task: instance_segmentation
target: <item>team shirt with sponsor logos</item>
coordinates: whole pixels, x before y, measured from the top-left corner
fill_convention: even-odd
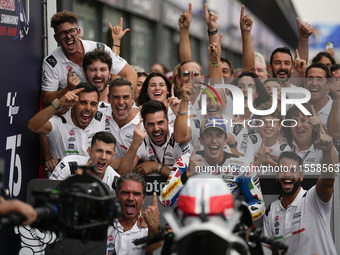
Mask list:
[[[151,140],[148,135],[147,135],[137,152],[137,156],[139,157],[139,160],[146,161],[154,161],[162,164],[170,168],[172,168],[177,159],[184,154],[190,152],[191,150],[190,144],[177,143],[174,138],[173,133],[173,129],[169,126],[169,131],[167,136],[167,140],[162,146],[158,146],[154,144]]]
[[[208,173],[219,176],[226,184],[230,189],[235,199],[237,198],[241,192],[247,203],[253,218],[255,220],[261,217],[264,212],[265,208],[262,193],[258,176],[256,172],[251,171],[251,169],[245,158],[241,157],[225,152],[224,153],[222,162],[215,166],[210,165],[204,158],[204,151],[198,151],[195,156],[202,156],[203,166],[195,170],[196,174],[204,173]],[[174,166],[164,187],[160,196],[160,201],[163,206],[171,206],[176,203],[181,190],[188,178],[186,172],[189,166],[190,158],[190,153],[188,153],[180,157],[179,157]]]
[[[301,189],[294,201],[286,209],[282,206],[280,198],[273,202],[267,209],[263,221],[263,235],[288,245],[287,255],[294,254],[324,254],[337,255],[330,228],[332,203],[332,199],[326,203],[322,202],[316,192],[316,186],[314,186],[308,191]]]
[[[132,242],[135,240],[148,236],[148,228],[139,228],[136,221],[132,228],[124,232],[124,228],[123,227],[118,220],[119,219],[114,219],[113,225],[109,225],[108,229],[107,248],[107,254],[132,255],[140,255],[144,254],[145,248],[145,244],[136,245]]]
[[[128,150],[132,142],[133,138],[133,134],[136,127],[139,124],[140,120],[140,114],[136,114],[136,116],[129,122],[122,127],[120,128],[117,123],[112,116],[112,110],[109,114],[107,109],[105,116],[106,122],[106,130],[112,133],[115,137],[117,141],[116,146],[116,158],[123,158],[126,153]],[[143,128],[143,125],[141,125],[141,128]]]
[[[48,139],[49,143],[50,152],[53,158],[57,159],[61,159],[68,155],[88,155],[87,151],[91,143],[92,138],[94,134],[100,131],[105,131],[105,118],[101,112],[97,112],[96,116],[92,119],[88,126],[84,130],[74,125],[71,116],[71,110],[60,116],[55,115],[51,117],[49,121],[50,121],[52,125],[52,129],[50,133],[45,135]]]
[[[87,164],[89,160],[89,156],[71,155],[65,157],[61,160],[53,171],[49,179],[54,180],[64,180],[73,175],[74,175],[76,170],[77,166],[83,166]],[[115,184],[117,180],[120,176],[111,166],[108,166],[102,179],[102,182],[108,185],[111,191],[114,190]]]
[[[86,81],[85,73],[84,72],[83,67],[69,60],[65,55],[61,47],[59,47],[43,60],[42,69],[42,82],[41,86],[43,91],[58,91],[62,89],[67,86],[67,79],[68,71],[72,66],[72,70],[71,72],[76,74],[81,81]],[[112,65],[111,72],[114,74],[118,74],[123,68],[127,63],[124,59],[112,52],[112,50],[107,46],[105,44],[87,40],[79,40],[83,43],[84,49],[84,53],[86,53],[96,49],[100,49],[104,50],[109,53],[112,60]]]
[[[245,158],[250,162],[254,162],[255,160],[255,156],[254,158],[255,153],[258,153],[260,149],[262,141],[261,135],[258,133],[253,133],[255,134],[250,134],[247,138],[247,145],[245,148],[241,148],[244,150],[240,152],[243,153]],[[269,155],[271,159],[275,162],[277,162],[280,155],[283,151],[291,151],[291,149],[288,144],[284,143],[281,143],[277,140],[275,144],[268,148],[272,149]]]

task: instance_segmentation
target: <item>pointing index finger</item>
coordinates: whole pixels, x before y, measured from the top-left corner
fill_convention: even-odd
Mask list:
[[[80,92],[84,90],[84,88],[80,88],[76,89],[72,91],[74,94],[78,94]]]
[[[205,16],[206,18],[209,17],[208,8],[207,9],[207,4],[205,4],[204,7],[205,12]]]
[[[243,19],[244,15],[244,13],[245,5],[242,5],[241,10],[240,20],[241,19]]]
[[[153,192],[153,206],[157,208],[158,208],[158,205],[157,196],[156,192]]]
[[[295,51],[296,55],[295,54],[295,59],[300,59],[299,53],[297,48]]]
[[[171,89],[171,97],[174,97],[174,84],[172,84]]]
[[[141,118],[139,123],[137,125],[135,129],[137,130],[140,129],[141,125],[143,121],[143,119]]]
[[[313,104],[312,106],[311,104],[312,114],[314,117],[318,117],[318,116],[313,106]]]
[[[123,27],[123,17],[120,17],[120,22],[119,26],[122,27]]]
[[[188,12],[191,16],[192,13],[192,5],[193,4],[189,3],[189,7]]]

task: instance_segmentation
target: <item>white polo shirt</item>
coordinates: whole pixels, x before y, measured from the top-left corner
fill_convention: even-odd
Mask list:
[[[69,68],[72,67],[72,72],[77,74],[80,81],[86,81],[85,73],[84,72],[83,67],[69,60],[65,55],[61,47],[59,46],[48,56],[43,60],[42,69],[42,82],[41,86],[43,91],[58,91],[62,89],[67,86],[67,77]],[[123,68],[127,63],[124,59],[112,52],[112,50],[106,45],[102,43],[87,40],[83,40],[79,39],[82,44],[83,42],[84,50],[85,54],[95,49],[100,49],[104,50],[109,53],[112,60],[112,66],[111,70],[112,74],[118,74]]]
[[[327,123],[328,117],[330,113],[333,102],[333,100],[329,97],[331,96],[327,96],[329,100],[328,101],[326,105],[317,113],[320,120],[326,131],[327,133]]]
[[[259,152],[261,146],[262,140],[261,135],[258,133],[254,133],[256,134],[252,134],[247,137],[247,145],[244,152],[244,156],[249,162],[253,162],[255,161],[254,156],[254,154]],[[275,162],[277,162],[280,155],[283,151],[291,151],[291,149],[289,145],[285,143],[280,143],[276,139],[276,143],[272,146],[270,147],[272,150],[269,156]]]
[[[335,255],[337,254],[331,233],[330,227],[332,203],[332,199],[326,203],[323,203],[316,192],[316,186],[314,186],[308,191],[301,189],[294,201],[285,209],[282,205],[280,200],[274,201],[267,209],[263,221],[263,235],[282,242],[288,246],[287,255],[304,254],[320,254]]]
[[[155,145],[151,140],[148,135],[146,137],[136,153],[140,160],[144,161],[153,161],[158,162],[170,168],[172,168],[177,159],[184,154],[191,151],[189,144],[181,144],[176,142],[173,135],[173,131],[171,127],[169,127],[169,132],[167,137],[167,141],[161,146]]]
[[[52,129],[50,133],[45,135],[48,139],[49,143],[50,152],[53,158],[57,159],[61,159],[68,155],[83,155],[87,156],[88,154],[87,150],[91,143],[92,138],[94,134],[100,131],[105,131],[105,120],[104,116],[101,112],[97,112],[96,116],[92,119],[89,125],[84,129],[75,126],[71,118],[71,110],[60,116],[55,115],[51,117],[49,121],[50,121],[52,125]]]
[[[144,254],[145,244],[137,245],[134,244],[133,241],[140,238],[148,236],[148,228],[138,228],[136,220],[136,222],[131,229],[124,232],[124,229],[119,222],[118,219],[114,219],[113,225],[108,226],[107,250],[106,254],[129,255],[140,255]]]
[[[89,156],[71,155],[65,157],[61,160],[53,171],[49,179],[54,180],[64,180],[71,176],[75,174],[76,168],[75,170],[76,165],[79,166],[83,166],[87,164],[90,158]],[[120,176],[111,166],[108,166],[102,179],[102,182],[108,185],[111,191],[112,189],[113,191],[113,185]],[[74,163],[76,164],[71,164]]]
[[[116,158],[123,158],[132,143],[134,130],[139,123],[140,121],[140,115],[138,112],[136,115],[133,119],[122,127],[120,128],[117,123],[112,116],[112,112],[111,110],[110,115],[106,116],[106,130],[112,133],[116,139],[117,141],[115,149],[116,153]],[[141,125],[141,128],[143,128],[143,125]]]

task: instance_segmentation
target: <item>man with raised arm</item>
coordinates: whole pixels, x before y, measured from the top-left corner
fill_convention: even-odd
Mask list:
[[[89,83],[82,83],[77,86],[75,90],[68,92],[59,99],[55,101],[49,106],[39,112],[29,120],[28,127],[32,132],[45,135],[49,142],[49,146],[52,157],[59,160],[67,155],[87,155],[87,150],[91,143],[92,136],[97,132],[105,130],[105,119],[102,113],[98,112],[97,111],[99,99],[99,93],[96,87]],[[63,115],[54,115],[57,111],[66,108],[72,108]]]
[[[145,254],[152,254],[153,250],[159,247],[159,243],[145,248],[145,245],[136,245],[132,242],[137,239],[151,235],[159,232],[159,228],[160,224],[159,219],[159,213],[156,193],[153,194],[153,204],[148,206],[146,210],[142,212],[142,206],[144,203],[144,199],[146,192],[146,183],[144,179],[141,175],[132,172],[123,175],[117,180],[116,187],[116,193],[122,208],[122,212],[121,216],[115,219],[112,225],[110,225],[108,229],[107,254],[121,254],[138,255],[144,254],[144,248],[145,250]],[[139,228],[138,223],[141,218],[146,224],[148,228]]]
[[[43,102],[45,106],[48,106],[54,99],[59,98],[67,92],[73,90],[75,87],[73,82],[68,81],[73,80],[86,81],[82,68],[83,56],[88,52],[98,48],[104,50],[109,53],[112,59],[112,66],[111,70],[112,74],[117,74],[128,79],[134,84],[136,84],[137,76],[135,72],[125,60],[113,53],[109,47],[104,44],[81,39],[81,30],[78,25],[78,17],[75,13],[68,11],[63,11],[53,15],[51,19],[51,26],[54,30],[55,33],[54,38],[60,46],[44,59],[42,66],[42,88]],[[69,75],[71,79],[67,79]]]

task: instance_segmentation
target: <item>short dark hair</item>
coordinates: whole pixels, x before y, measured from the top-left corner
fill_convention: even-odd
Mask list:
[[[330,72],[333,72],[339,69],[340,69],[340,64],[333,64],[330,68]]]
[[[145,72],[137,72],[137,77],[139,77],[143,76],[147,77],[149,74]]]
[[[298,162],[298,166],[301,167],[303,164],[303,160],[299,155],[294,152],[290,151],[285,151],[281,153],[278,160],[278,166],[280,166],[280,162],[282,159],[283,158],[288,158],[294,160]]]
[[[233,75],[234,73],[234,68],[232,64],[229,59],[225,57],[221,57],[220,60],[222,62],[226,62],[229,66],[230,74]]]
[[[50,24],[51,26],[54,30],[56,33],[56,28],[61,24],[69,22],[69,23],[78,25],[78,21],[79,19],[77,15],[73,12],[64,10],[55,14],[51,17],[51,21]]]
[[[151,100],[143,104],[141,111],[141,115],[143,119],[143,123],[145,123],[145,118],[147,114],[154,113],[161,111],[163,111],[165,117],[168,121],[167,110],[164,104],[161,102],[155,100]]]
[[[149,96],[148,97],[147,92],[150,80],[154,77],[161,77],[164,81],[167,87],[167,89],[169,93],[167,94],[167,98],[171,97],[171,89],[172,85],[168,78],[164,75],[161,73],[157,72],[153,72],[148,75],[143,84],[141,89],[140,94],[137,100],[138,101],[138,105],[142,105],[148,101],[151,100]],[[177,92],[175,90],[175,96],[177,96]]]
[[[83,92],[87,93],[92,92],[96,92],[98,95],[98,101],[99,103],[100,94],[96,86],[90,83],[86,82],[82,82],[76,86],[75,89],[84,88],[84,90],[78,93],[83,93]]]
[[[328,52],[320,52],[312,59],[312,63],[317,63],[322,59],[320,58],[324,57],[328,58],[331,62],[333,66],[336,62],[332,55]]]
[[[128,173],[121,175],[118,179],[116,183],[116,192],[117,196],[121,187],[121,184],[126,181],[133,181],[138,182],[142,184],[143,194],[144,198],[146,194],[146,182],[144,178],[139,174],[135,172],[128,172]]]
[[[270,64],[271,66],[273,61],[273,57],[276,53],[280,52],[281,53],[285,53],[290,55],[290,56],[293,63],[293,58],[289,48],[285,47],[278,47],[280,48],[276,48],[272,53],[270,57]]]
[[[263,103],[267,101],[271,101],[269,94],[266,91],[261,81],[255,73],[247,71],[245,71],[240,74],[238,78],[235,78],[232,82],[233,85],[237,86],[241,78],[247,76],[252,77],[255,83],[256,89],[258,96],[254,101],[254,107],[256,107]]]
[[[133,95],[133,87],[131,82],[128,79],[121,77],[110,81],[109,84],[109,94],[111,94],[111,90],[113,87],[126,86],[130,86],[131,91],[131,95]]]
[[[84,72],[86,72],[89,65],[91,65],[94,61],[99,60],[102,62],[107,64],[110,72],[112,65],[112,59],[111,57],[106,51],[98,49],[96,49],[86,53],[84,56],[83,61],[82,63]]]
[[[99,131],[101,132],[97,132],[92,138],[91,143],[91,147],[93,147],[93,146],[97,140],[99,141],[103,141],[105,143],[109,144],[114,143],[112,144],[116,145],[116,139],[111,133],[104,131]]]
[[[329,69],[325,64],[317,62],[315,62],[313,63],[307,67],[306,71],[305,72],[305,78],[307,78],[307,74],[310,69],[313,68],[318,68],[323,69],[326,73],[326,77],[324,78],[331,78],[331,74]]]

